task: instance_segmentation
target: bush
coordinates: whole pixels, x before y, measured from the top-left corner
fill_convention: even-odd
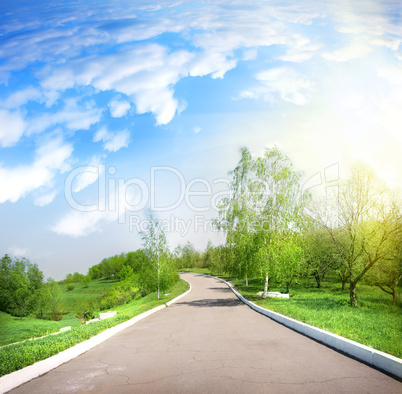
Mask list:
[[[68,284],[67,286],[67,290],[70,291],[74,290],[75,289],[75,285],[73,284]]]
[[[84,276],[82,276],[81,280],[81,284],[82,284],[84,288],[88,288],[89,286],[90,280],[91,282],[91,277],[88,275]]]
[[[118,305],[122,305],[127,303],[134,299],[139,299],[141,294],[138,288],[134,286],[132,282],[128,280],[120,282],[113,286],[105,297],[103,297],[100,303],[100,309],[103,310],[109,309],[113,307]]]

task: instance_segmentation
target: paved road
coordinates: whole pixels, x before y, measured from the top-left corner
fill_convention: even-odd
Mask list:
[[[342,355],[299,334],[257,313],[240,302],[227,287],[218,280],[194,274],[183,274],[184,278],[192,284],[193,290],[175,304],[143,320],[82,355],[42,376],[15,389],[11,393],[53,393],[76,392],[133,393],[342,393],[402,393],[402,384],[372,368]]]

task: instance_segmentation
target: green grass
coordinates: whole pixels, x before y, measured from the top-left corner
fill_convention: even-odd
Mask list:
[[[85,325],[80,324],[72,326],[71,330],[60,334],[1,348],[0,351],[0,376],[2,376],[49,357],[92,337],[97,334],[159,305],[162,305],[186,291],[189,287],[187,282],[180,280],[167,292],[168,296],[162,295],[158,301],[156,293],[152,293],[139,300],[114,308],[112,309],[117,311],[116,317]]]
[[[401,303],[397,305],[393,304],[390,296],[373,286],[363,285],[358,286],[359,308],[354,308],[349,305],[349,290],[341,291],[339,283],[324,282],[321,289],[315,288],[313,282],[306,281],[298,285],[294,285],[290,290],[290,299],[268,298],[264,300],[255,293],[263,290],[264,286],[260,280],[251,280],[246,288],[244,281],[230,280],[244,297],[260,306],[308,324],[328,331],[395,356],[402,358],[402,313]],[[270,291],[279,291],[284,292],[284,288],[271,286]]]
[[[86,289],[82,284],[78,283],[73,284],[75,286],[74,290],[67,290],[67,285],[60,285],[61,294],[61,298],[60,300],[63,311],[68,312],[74,312],[78,305],[82,304],[84,302],[92,304],[99,306],[100,301],[103,295],[114,285],[119,282],[116,280],[110,280],[101,279],[97,280],[92,280],[89,285]]]
[[[0,346],[17,342],[32,338],[35,338],[53,333],[59,331],[59,329],[63,327],[81,325],[80,321],[72,314],[65,315],[61,321],[52,321],[30,318],[26,317],[22,318],[11,316],[3,312],[0,312]]]
[[[74,284],[76,289],[69,291],[67,289],[67,285],[60,285],[61,295],[60,301],[62,310],[64,314],[61,321],[53,321],[37,319],[28,317],[20,318],[11,316],[3,312],[0,312],[0,346],[46,335],[57,332],[60,328],[68,326],[77,326],[81,324],[80,320],[75,317],[75,312],[79,309],[79,305],[83,303],[96,305],[95,313],[99,313],[99,304],[102,297],[117,281],[100,279],[91,281],[87,289],[78,283]]]

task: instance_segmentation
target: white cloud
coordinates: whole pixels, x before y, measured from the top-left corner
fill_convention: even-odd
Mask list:
[[[289,46],[287,50],[286,49],[286,54],[279,57],[279,60],[300,63],[311,59],[320,47],[320,45],[316,44],[310,44],[310,40],[304,40],[306,41],[301,40],[300,43],[293,46]]]
[[[130,136],[129,130],[125,130],[118,132],[109,132],[106,128],[102,128],[94,135],[93,141],[96,142],[102,141],[104,142],[103,146],[105,150],[115,152],[124,147],[128,147]]]
[[[192,76],[205,76],[211,74],[212,78],[223,78],[226,72],[235,68],[237,64],[237,59],[228,59],[227,54],[225,53],[213,52],[205,51],[197,56],[191,63],[189,70],[189,74]]]
[[[399,68],[382,68],[378,70],[378,76],[385,79],[392,85],[401,85],[402,87],[402,70]]]
[[[258,53],[257,49],[253,48],[244,50],[242,60],[247,61],[254,60],[257,58],[258,54]]]
[[[26,104],[28,102],[34,100],[36,101],[42,98],[42,93],[38,89],[31,87],[27,87],[27,88],[13,93],[6,99],[0,102],[1,106],[8,109],[16,109],[16,108]]]
[[[55,191],[50,192],[45,194],[43,194],[35,198],[35,200],[34,204],[41,207],[49,204],[52,203],[57,194],[57,192]]]
[[[25,131],[26,125],[20,114],[17,112],[11,112],[4,109],[0,109],[0,146],[5,147],[9,147],[15,145],[19,140]]]
[[[194,133],[197,134],[202,130],[201,127],[197,126],[195,127],[194,128]]]
[[[357,41],[355,41],[348,46],[335,50],[331,52],[325,52],[321,56],[330,61],[343,62],[347,61],[361,58],[365,56],[372,51],[372,48],[365,44]]]
[[[27,131],[28,135],[45,131],[47,129],[54,126],[63,124],[68,129],[72,131],[83,130],[88,130],[93,125],[99,122],[102,114],[102,110],[94,107],[96,105],[92,102],[88,102],[80,106],[75,99],[66,100],[63,110],[53,113],[46,113],[36,118],[31,119]]]
[[[84,189],[88,186],[94,183],[98,180],[99,176],[103,174],[103,167],[99,166],[101,158],[94,156],[90,161],[87,167],[87,171],[83,171],[79,173],[75,179],[75,183],[73,189],[74,192],[78,192]]]
[[[64,216],[50,229],[59,235],[67,235],[73,237],[78,237],[85,236],[93,232],[97,232],[101,231],[101,222],[108,222],[116,220],[116,214],[112,212],[104,211],[82,212],[74,210]]]
[[[98,57],[81,58],[70,62],[66,65],[55,68],[50,72],[41,73],[42,79],[41,84],[46,89],[64,90],[77,85],[91,85],[100,90],[114,90],[126,94],[135,103],[138,114],[149,112],[154,114],[158,124],[165,124],[171,121],[177,110],[179,105],[177,100],[173,98],[173,91],[172,86],[183,76],[187,75],[186,66],[193,55],[185,51],[180,51],[168,53],[167,48],[154,44],[127,47],[115,54]]]
[[[98,201],[99,205],[107,207],[107,210],[97,210],[86,212],[72,209],[58,220],[51,230],[61,235],[67,235],[73,237],[82,237],[94,232],[101,232],[104,224],[117,221],[124,218],[126,214],[126,210],[140,204],[142,199],[142,195],[140,190],[136,191],[126,185],[122,185],[113,193],[110,189],[107,197],[110,199],[108,204],[103,200]],[[117,205],[112,204],[114,208],[110,206],[111,200],[116,201]]]
[[[29,250],[28,252],[28,248],[21,247],[13,245],[8,248],[8,254],[9,254],[14,257],[20,258],[23,257],[27,257]]]
[[[128,112],[131,106],[129,102],[125,101],[115,100],[114,98],[109,104],[110,113],[112,117],[119,118],[125,116]]]
[[[65,171],[68,167],[66,161],[70,156],[73,150],[70,144],[63,143],[61,139],[57,138],[46,143],[38,148],[36,152],[36,157],[34,161],[31,165],[23,165],[12,168],[5,168],[0,165],[0,204],[6,201],[15,202],[29,193],[43,186],[51,186],[54,178],[58,171]]]
[[[279,94],[282,100],[298,105],[305,105],[309,100],[309,93],[313,87],[312,81],[306,77],[292,69],[287,67],[279,67],[260,72],[256,75],[256,79],[261,82],[260,86],[247,90],[242,91],[240,94],[240,98],[257,99],[261,97],[268,101],[273,101],[275,97],[274,94]]]

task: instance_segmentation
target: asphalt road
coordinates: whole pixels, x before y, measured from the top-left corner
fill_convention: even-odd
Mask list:
[[[240,302],[226,286],[218,280],[195,274],[183,274],[184,278],[192,284],[193,290],[175,304],[154,314],[111,338],[98,346],[54,370],[15,389],[11,393],[59,393],[82,392],[129,393],[385,393],[402,393],[402,383],[378,371],[328,348],[289,329],[252,310]]]

